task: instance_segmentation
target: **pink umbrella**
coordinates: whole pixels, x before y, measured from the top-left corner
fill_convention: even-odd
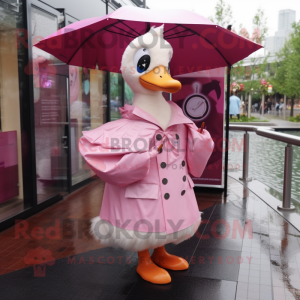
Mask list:
[[[230,70],[227,74],[227,109],[229,105],[230,81],[230,72],[231,66],[262,47],[262,46],[217,25],[205,18],[193,12],[184,10],[151,10],[129,6],[125,6],[107,15],[84,20],[74,23],[63,28],[34,45],[39,48],[53,55],[67,64],[91,68],[96,68],[113,72],[120,72],[121,59],[125,49],[133,39],[146,33],[153,26],[159,26],[164,24],[164,37],[171,45],[174,51],[170,66],[171,76],[228,66]],[[225,154],[225,195],[227,192],[228,150]],[[226,112],[226,142],[229,138],[229,108]]]
[[[164,38],[172,45],[174,52],[170,67],[172,75],[176,75],[226,66],[230,66],[261,48],[261,46],[213,23],[209,20],[193,12],[184,10],[152,10],[128,6],[125,6],[107,15],[84,20],[74,23],[63,28],[33,45],[53,55],[67,64],[95,69],[97,64],[99,69],[115,72],[120,72],[121,58],[125,49],[131,41],[138,36],[142,35],[153,26],[159,26],[164,24]]]

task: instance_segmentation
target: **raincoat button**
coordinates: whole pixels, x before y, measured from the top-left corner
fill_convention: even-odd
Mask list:
[[[177,134],[175,135],[177,140],[179,139],[179,135]]]
[[[162,169],[166,168],[166,163],[164,162],[162,162],[160,166],[161,166]]]
[[[169,193],[165,193],[164,197],[167,201],[169,199],[170,195]]]
[[[186,176],[183,176],[183,180],[185,183],[186,179]]]
[[[162,182],[165,186],[168,182],[168,181],[165,177],[162,181]]]
[[[182,165],[184,168],[185,164],[185,161],[182,161]]]
[[[159,134],[158,135],[157,133],[156,138],[159,142],[162,138],[163,137]]]
[[[161,148],[158,153],[161,154],[163,150],[162,148]]]
[[[184,189],[181,193],[182,197],[185,193],[185,190]]]

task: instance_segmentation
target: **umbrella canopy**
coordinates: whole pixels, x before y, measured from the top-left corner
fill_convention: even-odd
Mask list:
[[[148,31],[150,27],[164,25],[164,38],[172,45],[174,52],[170,67],[171,75],[177,75],[232,65],[263,47],[215,24],[209,20],[193,12],[184,10],[160,10],[146,9],[129,6],[125,6],[105,16],[86,19],[69,25],[38,42],[35,46],[53,55],[67,64],[91,68],[96,68],[113,72],[120,72],[121,60],[124,51],[132,40]]]

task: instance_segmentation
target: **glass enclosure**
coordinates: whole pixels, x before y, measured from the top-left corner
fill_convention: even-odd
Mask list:
[[[61,28],[65,25],[59,11],[46,7],[37,1],[32,1],[30,16],[31,30],[28,34],[26,24],[23,18],[23,2],[10,8],[0,0],[0,222],[24,210],[22,155],[21,130],[21,121],[22,105],[28,105],[29,101],[27,75],[32,75],[33,81],[33,95],[32,104],[34,108],[34,124],[36,181],[37,203],[41,203],[57,195],[61,196],[69,192],[70,188],[96,175],[89,169],[78,150],[78,141],[84,131],[95,129],[108,121],[112,121],[121,118],[119,108],[125,103],[132,104],[133,93],[128,85],[124,83],[120,73],[111,73],[74,66],[69,66],[53,56],[35,47],[32,47],[32,60],[28,63],[28,54],[26,50],[26,45],[17,46],[16,38],[29,34],[33,44]],[[107,110],[108,104],[108,95],[110,95],[110,111]],[[31,198],[25,206],[30,207]],[[108,75],[110,83],[109,88],[107,83]]]
[[[120,74],[67,65],[55,57],[46,52],[31,45],[51,34],[61,28],[78,20],[70,16],[62,9],[55,9],[38,0],[32,0],[28,3],[23,0],[0,0],[0,222],[6,220],[10,221],[14,215],[24,212],[24,216],[38,204],[46,205],[59,200],[62,196],[86,183],[88,179],[95,175],[88,167],[78,150],[78,141],[84,131],[92,130],[107,122],[122,118],[119,109],[125,103],[132,104],[133,93]],[[37,184],[32,184],[32,178]],[[31,5],[29,11],[27,5]],[[24,16],[28,17],[27,22]]]
[[[23,96],[21,92],[23,84],[19,78],[22,78],[24,58],[24,49],[20,47],[16,47],[16,34],[18,29],[25,28],[24,21],[21,13],[18,12],[19,9],[11,10],[1,6],[0,0],[0,221],[4,220],[24,210],[24,203],[22,171],[22,150],[20,120],[20,98]],[[20,0],[20,8],[24,2]]]
[[[35,124],[36,171],[37,197],[39,203],[58,194],[66,193],[68,188],[68,163],[68,110],[67,95],[68,85],[67,81],[68,73],[67,74],[68,67],[53,56],[33,46],[33,56],[32,65],[34,84],[34,102]],[[51,14],[33,6],[31,12],[32,35],[33,41],[48,36],[59,29],[58,16]]]
[[[106,72],[73,66],[70,66],[69,70],[70,90],[70,121],[71,155],[72,185],[79,183],[93,176],[94,174],[85,162],[78,150],[78,143],[79,139],[82,135],[82,131],[87,131],[98,127],[106,122],[107,104],[107,95]]]
[[[113,121],[121,118],[121,113],[120,115],[119,107],[123,106],[122,103],[122,83],[123,79],[121,74],[117,73],[110,73],[110,120]]]
[[[131,89],[128,84],[124,81],[124,96],[125,100],[124,98],[126,104],[128,104],[132,105],[133,97],[134,95]]]

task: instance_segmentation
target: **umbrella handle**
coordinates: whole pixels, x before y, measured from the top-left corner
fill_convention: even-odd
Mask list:
[[[198,130],[199,133],[203,133],[204,128],[205,124],[205,123],[204,121],[201,125],[201,129],[200,127]]]

